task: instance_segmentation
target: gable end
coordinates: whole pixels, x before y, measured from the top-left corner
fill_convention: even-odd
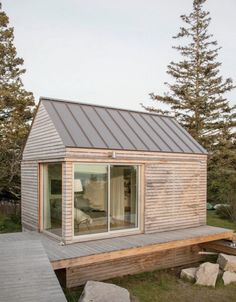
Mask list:
[[[46,110],[42,102],[40,102],[37,112],[30,131],[24,150],[23,155],[23,160],[34,160],[55,158],[64,157],[65,155],[65,147],[58,132],[57,131]]]

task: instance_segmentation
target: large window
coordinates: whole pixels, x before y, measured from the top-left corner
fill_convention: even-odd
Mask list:
[[[109,232],[125,229],[132,229],[138,227],[138,207],[137,203],[138,197],[137,190],[138,168],[137,166],[92,164],[74,164],[74,232],[75,236],[82,235]]]
[[[43,229],[52,233],[58,236],[62,235],[62,163],[53,163],[51,164],[47,164],[43,165]]]

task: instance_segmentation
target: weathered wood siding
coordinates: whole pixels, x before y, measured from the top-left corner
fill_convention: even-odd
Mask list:
[[[22,202],[22,221],[23,229],[38,229],[39,225],[39,215],[38,210],[39,206],[38,181],[39,181],[38,164],[40,160],[49,160],[61,158],[65,157],[65,148],[60,137],[53,124],[42,102],[39,107],[36,115],[29,135],[25,146],[21,168],[21,176],[22,182],[21,186]]]
[[[206,159],[189,158],[183,155],[182,158],[176,158],[173,154],[169,160],[162,161],[155,163],[150,163],[146,164],[145,175],[145,233],[171,230],[176,229],[192,227],[206,224]]]
[[[72,148],[66,148],[67,161],[86,162],[120,163],[133,164],[139,164],[143,166],[145,171],[141,185],[145,196],[141,199],[144,204],[144,211],[141,211],[142,218],[144,219],[143,230],[146,233],[160,232],[164,231],[198,226],[206,224],[206,182],[207,156],[199,154],[167,153],[149,152],[115,151],[115,158],[112,158],[113,150],[96,150]]]
[[[65,148],[60,137],[47,112],[42,102],[39,107],[35,118],[29,135],[27,140],[23,154],[23,160],[49,159],[56,158],[60,158],[65,156]]]
[[[38,221],[39,217],[38,208],[38,163],[35,161],[24,161],[21,165],[21,209],[22,225],[23,229],[34,230],[38,229]]]
[[[120,259],[111,261],[108,260],[102,263],[75,267],[69,268],[66,269],[66,284],[68,288],[76,287],[85,283],[89,280],[98,280],[96,281],[106,280],[110,278],[132,274],[159,269],[174,267],[182,265],[186,265],[191,263],[195,263],[203,260],[203,256],[202,256],[197,253],[201,250],[197,244],[192,246],[159,252],[129,257],[124,259]]]

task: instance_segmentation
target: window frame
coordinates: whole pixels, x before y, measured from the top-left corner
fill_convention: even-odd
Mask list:
[[[64,194],[63,195],[64,187],[63,171],[64,169],[64,163],[65,162],[56,160],[57,161],[52,161],[40,162],[39,165],[39,210],[38,208],[39,214],[39,232],[43,233],[58,240],[62,240],[63,238],[63,230],[64,226],[63,217]],[[61,196],[62,202],[61,207],[62,205],[62,215],[61,219],[62,223],[62,232],[61,236],[55,234],[49,231],[44,228],[44,206],[45,208],[44,201],[44,169],[46,168],[48,169],[48,164],[61,164],[62,173],[61,177],[62,185],[62,192]]]
[[[108,162],[110,163],[105,162],[101,163],[101,162],[97,163],[91,162],[73,162],[72,169],[72,227],[72,238],[73,242],[80,241],[85,241],[103,238],[107,238],[125,235],[133,234],[141,232],[141,214],[142,210],[141,197],[141,171],[142,165],[136,163]],[[74,230],[74,202],[75,204],[74,195],[74,177],[75,165],[98,165],[107,166],[108,170],[108,182],[107,199],[108,203],[107,207],[108,211],[108,228],[107,232],[102,232],[100,233],[75,235]],[[110,176],[111,166],[137,166],[137,173],[136,177],[137,185],[136,192],[137,196],[136,200],[137,210],[137,227],[117,230],[110,230],[110,203],[111,205],[110,180],[111,182]]]

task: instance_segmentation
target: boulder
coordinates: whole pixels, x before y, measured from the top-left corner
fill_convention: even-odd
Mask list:
[[[206,286],[210,286],[215,287],[215,285],[219,271],[219,264],[215,264],[207,262],[201,264],[199,268],[196,273],[196,283],[194,284]]]
[[[217,262],[220,266],[220,268],[224,270],[225,271],[236,272],[236,256],[224,254],[220,253],[218,257]]]
[[[180,278],[183,279],[185,279],[192,282],[195,281],[196,277],[196,273],[198,269],[199,268],[193,267],[192,268],[188,268],[184,269],[181,270]]]
[[[227,285],[231,283],[236,282],[236,273],[227,271],[225,273],[224,271],[223,277],[224,285]]]
[[[129,291],[124,288],[117,286],[116,285],[102,282],[92,281],[87,281],[82,294],[80,297],[78,302],[129,302],[131,301]]]

